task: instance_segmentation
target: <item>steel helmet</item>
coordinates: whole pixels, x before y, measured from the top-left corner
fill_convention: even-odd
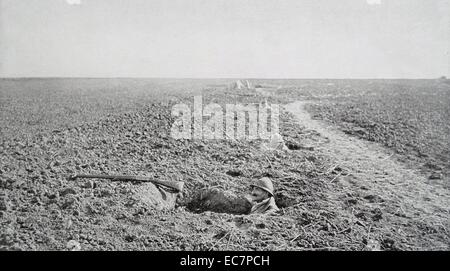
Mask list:
[[[268,192],[271,196],[274,196],[274,189],[272,181],[267,177],[264,177],[260,179],[256,182],[257,183],[250,186],[255,187],[257,187],[263,189],[263,190]]]

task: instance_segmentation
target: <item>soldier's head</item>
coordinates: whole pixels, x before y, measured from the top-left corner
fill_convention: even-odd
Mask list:
[[[265,177],[264,177],[260,179],[255,183],[256,184],[251,185],[252,190],[251,194],[253,201],[257,202],[262,201],[273,196],[274,194],[274,190],[272,182],[269,178]]]

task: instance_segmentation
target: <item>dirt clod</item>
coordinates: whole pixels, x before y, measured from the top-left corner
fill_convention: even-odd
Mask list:
[[[69,195],[76,195],[77,193],[77,191],[73,188],[66,188],[62,190],[59,193],[60,195],[64,197],[64,196]]]
[[[225,173],[228,175],[233,177],[237,177],[242,176],[242,172],[238,170],[229,170]]]
[[[74,240],[71,240],[67,242],[66,248],[71,251],[79,251],[81,250],[81,246],[79,242]]]
[[[429,178],[431,180],[438,180],[442,179],[442,174],[440,173],[434,173],[430,175]]]

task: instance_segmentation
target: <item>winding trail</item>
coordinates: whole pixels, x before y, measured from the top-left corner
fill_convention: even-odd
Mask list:
[[[449,237],[450,225],[450,192],[442,186],[431,182],[417,170],[409,168],[389,155],[385,149],[377,144],[359,139],[348,135],[321,121],[312,119],[310,115],[305,109],[306,102],[300,101],[286,105],[285,109],[296,117],[299,124],[309,130],[313,130],[328,139],[315,146],[315,150],[330,157],[342,168],[350,174],[339,176],[333,182],[342,193],[354,195],[372,195],[372,199],[381,197],[382,201],[358,201],[358,204],[363,204],[381,209],[383,213],[383,218],[389,224],[399,227],[399,231],[406,229],[412,225],[428,225],[441,230],[445,236]],[[449,238],[437,238],[416,230],[424,236],[418,238],[423,238],[428,245],[443,249],[450,249]],[[330,195],[331,200],[343,200],[335,195]]]

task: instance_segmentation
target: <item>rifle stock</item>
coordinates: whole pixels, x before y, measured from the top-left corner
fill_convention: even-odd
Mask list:
[[[73,179],[79,178],[94,179],[107,179],[114,180],[129,181],[146,182],[150,182],[156,185],[161,186],[175,190],[176,192],[180,192],[182,191],[184,186],[184,182],[177,181],[163,180],[156,180],[149,177],[138,176],[124,175],[100,175],[92,174],[94,175],[84,174],[80,174],[72,176]]]

